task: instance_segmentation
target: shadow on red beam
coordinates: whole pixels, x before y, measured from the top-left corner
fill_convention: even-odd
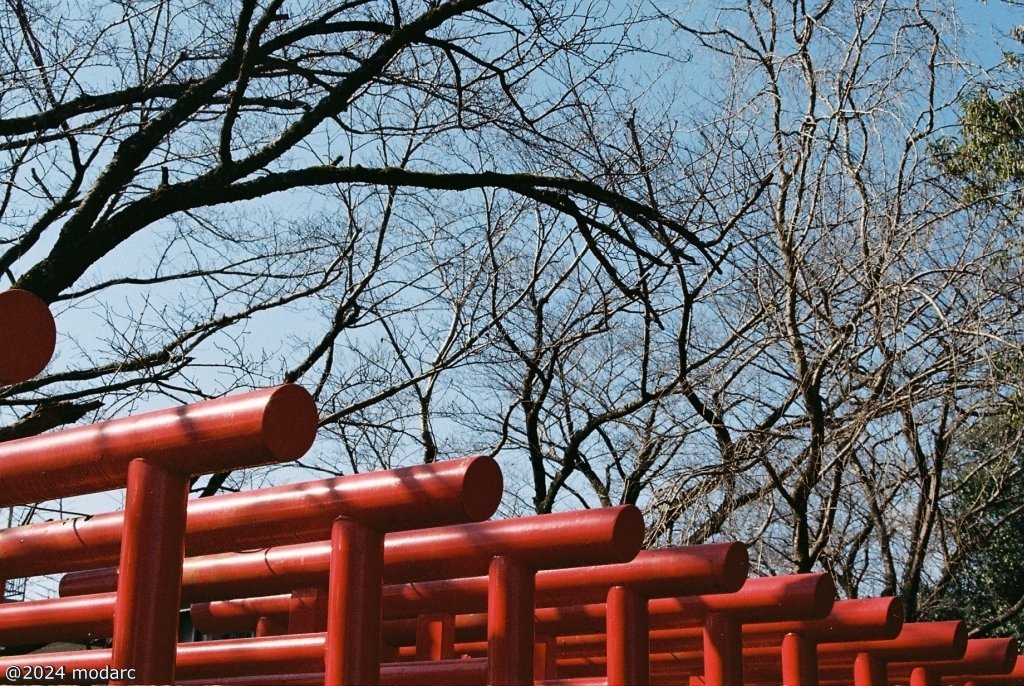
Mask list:
[[[536,605],[541,607],[603,600],[611,586],[624,585],[647,597],[708,592],[730,592],[739,588],[745,578],[748,562],[745,545],[729,543],[643,551],[628,563],[557,570],[542,570],[536,574]],[[386,586],[383,597],[385,617],[409,617],[439,611],[450,613],[478,613],[486,610],[488,581],[486,576]],[[259,617],[266,616],[279,622],[287,620],[290,595],[192,604],[192,619],[197,628],[207,633],[251,631]],[[407,627],[410,642],[415,636],[415,619],[410,619]],[[393,631],[402,631],[403,623],[393,625]],[[484,620],[479,626],[482,633],[486,625]]]
[[[469,576],[485,573],[492,557],[503,554],[526,566],[541,569],[592,564],[627,562],[636,556],[642,543],[644,524],[640,511],[632,506],[615,507],[450,526],[425,530],[387,534],[385,541],[385,581],[402,581]],[[186,602],[226,598],[249,597],[289,591],[293,588],[324,585],[329,567],[330,543],[320,542],[278,547],[244,553],[233,553],[187,558],[183,565],[182,596]],[[69,573],[60,581],[61,596],[108,592],[116,588],[116,568]]]
[[[663,653],[651,653],[649,660],[651,677],[668,680],[694,674],[702,674],[705,666],[703,650]],[[606,658],[601,654],[588,656],[562,657],[560,652],[556,661],[559,674],[574,678],[595,677],[603,674],[607,664]],[[775,678],[779,677],[779,649],[756,648],[743,650],[744,675],[746,676],[749,666],[755,663],[766,662]]]
[[[19,288],[0,292],[0,326],[2,330],[0,337],[0,386],[4,386],[24,382],[39,374],[50,360],[55,349],[56,333],[54,320],[46,304],[34,294]]]
[[[193,500],[189,502],[186,524],[186,555],[196,555],[329,539],[333,520],[340,515],[350,517],[377,531],[405,530],[487,520],[496,510],[502,494],[502,475],[496,462],[490,457],[472,457],[379,472],[366,473]],[[38,524],[0,531],[0,577],[12,578],[114,565],[118,561],[124,513],[120,511],[73,519]]]
[[[302,684],[324,684],[323,665],[324,634],[295,635],[297,636],[229,640],[179,644],[175,683],[179,686],[221,684],[225,686],[264,685],[298,686]],[[483,686],[486,681],[487,659],[472,659],[414,663],[381,664],[381,686],[410,686],[426,684],[444,684],[448,686]],[[82,651],[0,658],[0,669],[11,667],[64,667],[69,678],[62,683],[75,683],[70,677],[73,669],[99,670],[110,664],[111,650]]]
[[[884,660],[894,657],[914,661],[916,666],[943,665],[950,655],[963,655],[966,647],[966,636],[961,622],[935,622],[906,625],[896,640],[841,643],[819,646],[820,672],[822,680],[839,680],[850,676],[854,656],[859,652],[869,652]],[[704,652],[700,648],[686,651],[652,652],[650,656],[650,668],[652,676],[666,677],[699,673],[704,663]],[[581,650],[562,649],[567,639],[559,638],[558,672],[574,678],[600,675],[607,661],[599,651],[588,654]],[[756,679],[773,675],[778,676],[780,649],[776,647],[745,647],[742,654],[746,675]]]
[[[101,594],[0,604],[0,645],[28,645],[63,640],[73,641],[112,637],[113,633],[113,619],[116,597],[115,593]]]
[[[422,663],[411,669],[395,664],[381,665],[380,686],[422,686],[426,684],[442,686],[484,686],[486,681],[485,662],[479,658],[431,663]],[[253,677],[235,677],[216,680],[217,686],[323,686],[324,678],[323,673],[309,674],[288,674]],[[603,677],[591,678],[538,680],[533,682],[533,686],[607,686],[609,680]],[[177,686],[210,686],[209,680],[177,680]],[[647,686],[662,686],[651,684]]]
[[[1013,684],[1024,686],[1024,656],[1018,656],[1011,671],[1006,674],[995,675],[991,674],[980,674],[949,676],[942,677],[941,682],[946,686],[965,686],[972,683],[976,686],[1009,686]]]
[[[607,615],[605,603],[544,607],[565,597],[570,598],[588,595],[601,588],[590,588],[587,581],[581,578],[576,589],[563,592],[558,585],[548,584],[542,600],[538,600],[535,616],[537,634],[558,636],[559,646],[567,647],[577,640],[571,637],[584,636],[580,641],[593,644],[593,650],[603,649]],[[770,611],[776,618],[804,616],[814,618],[825,616],[833,602],[834,586],[827,574],[808,574],[748,580],[743,589],[753,589],[754,593],[771,587],[773,598],[785,597],[783,605],[773,605]],[[467,601],[457,599],[459,590],[465,588],[471,597],[487,593],[478,579],[455,579],[442,582],[389,587],[385,589],[385,616],[392,617],[443,608],[445,603],[436,603],[441,599],[448,601],[454,613],[480,607],[481,600]],[[664,631],[680,631],[681,640],[685,642],[692,637],[702,641],[703,614],[694,612],[693,597],[651,599],[648,603],[649,626],[673,627]],[[455,640],[466,642],[482,640],[486,626],[486,615],[477,612],[455,616]],[[384,622],[384,639],[399,645],[412,643],[415,636],[415,620],[411,618]],[[720,607],[719,599],[727,596],[721,594],[695,596],[705,602],[704,608]],[[403,600],[419,590],[424,592],[412,605],[405,605]],[[744,608],[748,600],[734,604],[740,617],[745,616]],[[660,553],[671,553],[671,548],[663,551],[643,551],[638,557]],[[538,572],[538,589],[546,572]],[[661,631],[652,628],[650,634],[653,639]],[[442,589],[437,596],[432,595],[435,589]],[[397,589],[399,598],[389,589]],[[677,629],[680,625],[690,630]]]
[[[854,669],[854,661],[858,654],[870,655],[884,664],[894,660],[906,661],[914,666],[927,667],[958,659],[964,655],[966,647],[966,633],[961,621],[914,623],[905,625],[896,639],[884,641],[853,641],[844,643],[818,644],[819,681],[849,681]],[[754,680],[769,675],[778,660],[778,652],[765,648],[750,648],[744,650],[744,659],[747,672]]]
[[[749,579],[736,593],[693,596],[689,597],[652,600],[649,607],[651,614],[651,629],[678,627],[678,617],[703,618],[710,614],[723,614],[740,623],[769,622],[821,618],[829,613],[835,600],[835,588],[828,574],[803,574]]]
[[[992,638],[990,639],[969,639],[963,657],[956,660],[934,661],[923,664],[915,662],[889,662],[888,671],[890,680],[908,678],[912,669],[918,666],[925,666],[932,673],[943,676],[982,674],[990,675],[1007,674],[1013,672],[1018,656],[1016,640],[1008,638]]]
[[[126,484],[129,463],[140,457],[180,475],[202,474],[293,460],[304,454],[312,444],[317,428],[317,411],[311,395],[298,385],[287,385],[114,420],[6,442],[0,443],[0,508],[119,488]]]
[[[964,656],[967,645],[966,629],[961,621],[943,621],[939,622],[921,622],[904,624],[899,634],[893,640],[851,641],[835,643],[819,643],[818,648],[819,664],[823,667],[830,664],[851,664],[858,653],[868,653],[885,662],[908,661],[920,661],[957,660]]]
[[[892,639],[898,635],[904,623],[904,607],[901,599],[894,597],[836,600],[829,614],[820,619],[808,619],[792,621],[745,624],[743,630],[744,644],[751,646],[762,645],[764,640],[774,642],[786,633],[797,633],[817,643]]]
[[[652,599],[648,603],[650,630],[700,626],[708,614],[723,614],[741,623],[764,621],[780,621],[801,618],[821,618],[828,614],[834,601],[834,586],[827,574],[808,574],[750,579],[735,593]],[[558,608],[545,608],[537,611],[537,633],[555,635],[591,634],[604,632],[606,614],[604,604],[589,604]]]
[[[610,587],[620,585],[648,598],[709,593],[730,593],[740,589],[746,578],[749,562],[745,545],[737,543],[722,543],[642,551],[629,562],[586,567],[577,565],[569,568],[541,570],[536,577],[536,607],[548,607],[603,602]],[[385,618],[408,617],[427,612],[440,611],[459,613],[481,612],[486,606],[486,577],[460,579],[456,578],[391,586],[384,590]]]
[[[831,612],[823,618],[777,622],[743,624],[742,639],[745,647],[779,647],[785,634],[797,634],[814,643],[843,641],[891,639],[899,635],[903,622],[903,605],[901,599],[889,597],[835,601]],[[650,634],[651,652],[668,652],[700,649],[703,639],[703,630],[700,626],[652,630]],[[595,639],[580,637],[576,639],[567,637],[566,646],[582,641],[592,641]]]

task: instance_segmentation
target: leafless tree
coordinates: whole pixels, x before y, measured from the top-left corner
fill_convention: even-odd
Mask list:
[[[588,238],[583,248],[630,298],[640,300],[638,285],[617,274],[605,251],[636,250],[645,262],[660,254],[705,263],[721,232],[715,227],[702,237],[625,181],[576,173],[583,160],[608,155],[599,139],[580,143],[570,125],[578,112],[595,110],[600,96],[591,84],[612,82],[618,63],[646,47],[639,41],[647,18],[606,7],[541,6],[526,2],[494,6],[485,0],[421,4],[417,2],[111,2],[89,9],[12,0],[2,10],[4,92],[0,120],[4,161],[0,266],[13,285],[31,290],[54,305],[63,335],[60,354],[47,375],[3,391],[7,439],[132,408],[158,393],[183,401],[236,388],[297,379],[317,389],[327,423],[350,436],[379,412],[399,435],[407,430],[387,403],[414,396],[425,460],[434,458],[429,417],[439,373],[463,363],[495,322],[479,299],[494,276],[473,249],[495,230],[487,202],[520,203],[567,218]]]
[[[697,542],[728,536],[751,542],[762,571],[828,569],[846,594],[899,593],[915,608],[955,565],[958,530],[948,505],[965,473],[957,440],[1000,408],[1013,389],[992,363],[1020,346],[1021,260],[1006,232],[979,207],[965,207],[931,162],[927,145],[952,117],[957,90],[968,76],[952,48],[958,28],[942,7],[919,0],[808,3],[766,0],[718,8],[487,0],[318,2],[178,0],[102,4],[87,13],[68,4],[9,0],[0,12],[2,177],[0,266],[10,282],[50,301],[62,332],[58,356],[41,378],[0,391],[5,439],[145,407],[162,396],[177,403],[249,387],[296,380],[316,392],[325,438],[301,465],[315,471],[350,472],[483,450],[504,460],[514,512],[631,502],[649,512],[649,542]],[[194,485],[201,495],[238,486],[240,476],[221,474]]]
[[[1002,402],[1009,388],[993,380],[993,359],[1019,344],[1020,259],[1006,251],[1010,240],[990,219],[965,207],[947,189],[926,149],[941,122],[951,120],[959,74],[945,37],[957,35],[940,8],[919,2],[805,3],[769,1],[720,10],[703,21],[668,14],[683,36],[717,59],[732,88],[742,91],[731,114],[749,125],[748,150],[775,174],[761,204],[739,227],[733,264],[741,304],[759,303],[764,316],[734,350],[735,362],[697,388],[694,408],[717,438],[721,460],[734,468],[693,491],[669,482],[661,491],[659,533],[667,538],[682,519],[690,539],[723,533],[756,539],[757,560],[766,570],[830,570],[845,594],[902,594],[913,617],[923,588],[935,582],[947,560],[943,553],[943,505],[953,486],[945,477],[957,439]],[[710,497],[717,506],[709,513],[698,501]]]

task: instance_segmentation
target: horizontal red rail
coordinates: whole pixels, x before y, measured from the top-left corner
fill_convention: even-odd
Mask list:
[[[958,659],[929,662],[926,666],[931,673],[942,676],[981,674],[1008,674],[1014,669],[1018,654],[1017,646],[1015,640],[1007,638],[991,638],[989,639],[969,639],[963,657]],[[888,667],[890,679],[904,679],[909,677],[910,672],[918,663],[891,662]]]
[[[279,679],[281,674],[318,674],[323,684],[323,659],[325,635],[320,633],[289,636],[226,640],[178,644],[175,673],[177,685],[190,680],[209,685],[215,677],[218,684],[232,683],[226,679],[238,677],[233,683],[290,683],[286,681],[262,681],[263,675],[275,675],[270,679]],[[485,684],[486,659],[472,660],[452,660],[437,662],[387,664],[381,666],[381,675],[388,684]],[[70,676],[73,669],[99,670],[111,665],[112,654],[109,649],[93,650],[0,657],[0,674],[12,667],[65,668],[71,684]]]
[[[625,585],[648,597],[731,591],[738,589],[745,579],[748,562],[745,546],[737,543],[726,543],[642,551],[631,561],[619,564],[538,571],[536,578],[535,603],[539,608],[603,600],[610,586]],[[385,617],[409,617],[430,612],[477,613],[486,610],[488,581],[485,576],[391,585],[384,588],[383,602]],[[290,605],[290,595],[193,604],[192,609],[193,621],[204,633],[251,631],[259,617],[266,616],[278,621],[286,621]],[[410,635],[416,630],[411,626]]]
[[[491,558],[497,555],[508,556],[529,567],[543,569],[592,564],[625,562],[636,556],[642,543],[644,524],[640,511],[632,506],[615,507],[449,526],[433,529],[388,534],[385,539],[385,581],[402,581],[478,575],[485,572]],[[329,567],[330,543],[320,542],[277,547],[246,553],[233,553],[186,558],[183,570],[183,600],[190,601],[257,596],[290,591],[295,588],[324,585]],[[109,592],[116,587],[116,568],[72,573],[63,576],[59,592],[64,596]]]
[[[742,638],[745,647],[778,647],[786,634],[796,633],[815,643],[826,642],[891,639],[898,635],[903,625],[903,604],[898,598],[887,597],[836,601],[830,613],[823,618],[761,623],[742,624]],[[702,650],[704,628],[698,625],[677,628],[654,629],[649,632],[651,651],[657,652]],[[571,646],[588,644],[601,645],[605,634],[596,633],[561,637],[559,643],[571,650]],[[458,632],[458,636],[462,641],[467,634]],[[459,617],[456,623],[457,629],[460,625]]]
[[[941,677],[941,682],[947,686],[959,686],[969,684],[977,686],[1008,686],[1012,684],[1018,686],[1024,686],[1024,656],[1018,656],[1011,671],[1006,674],[967,674]]]
[[[386,663],[381,665],[379,686],[424,686],[424,684],[450,686],[486,686],[486,659],[478,658],[415,663]],[[271,674],[255,676],[217,678],[217,686],[324,686],[324,672],[294,674]],[[176,686],[210,686],[209,678],[190,680],[176,680]]]
[[[965,625],[960,621],[941,621],[939,622],[922,622],[905,624],[897,636],[891,640],[853,641],[834,643],[819,643],[818,648],[819,659],[821,664],[852,662],[857,653],[869,653],[878,658],[887,662],[910,660],[917,661],[957,660],[964,656],[967,645],[967,635]]]
[[[304,454],[314,440],[318,421],[315,403],[309,393],[299,386],[290,384],[171,409],[0,443],[0,507],[37,502],[126,486],[128,463],[141,457],[178,474],[192,475],[293,460]]]
[[[189,501],[186,525],[186,554],[195,555],[328,539],[334,518],[345,515],[381,531],[404,530],[486,520],[495,512],[502,494],[502,475],[497,464],[491,457],[473,457],[385,471],[339,477]],[[118,563],[124,513],[120,511],[79,518],[38,524],[0,531],[0,577],[11,578],[94,568]]]

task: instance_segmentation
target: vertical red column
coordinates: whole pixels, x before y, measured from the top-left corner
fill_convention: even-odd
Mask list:
[[[258,637],[283,635],[287,634],[287,627],[269,617],[264,616],[258,618],[255,629],[255,636]]]
[[[557,651],[556,640],[554,636],[535,637],[534,650],[534,680],[544,680],[557,678],[557,665],[556,661]]]
[[[325,651],[325,686],[375,686],[379,683],[380,665],[383,552],[383,535],[362,525],[357,521],[342,517],[335,520],[332,530]]]
[[[499,556],[492,559],[489,569],[487,629],[488,651],[488,686],[527,686],[533,682],[534,610],[535,572],[507,557]]]
[[[782,686],[818,686],[818,675],[816,649],[816,645],[799,634],[789,633],[782,638],[781,650]]]
[[[742,669],[742,651],[741,628],[737,622],[726,615],[718,613],[710,613],[705,617],[703,634],[704,642],[704,680],[707,686],[743,686]]]
[[[305,588],[293,590],[289,604],[288,627],[288,634],[312,633],[325,631],[327,610],[327,593],[325,589],[319,588]]]
[[[450,613],[431,613],[422,615],[417,618],[416,635],[416,661],[433,661],[454,658],[454,616]]]
[[[931,670],[923,667],[917,667],[912,670],[910,675],[909,686],[941,686],[941,678]]]
[[[853,679],[854,686],[887,686],[887,678],[886,665],[879,659],[868,653],[859,653],[856,657],[854,662]]]
[[[113,632],[112,666],[121,669],[135,669],[135,678],[113,683],[158,684],[173,683],[177,640],[185,525],[189,479],[143,459],[136,459],[129,464]]]
[[[615,586],[608,590],[607,599],[606,628],[607,644],[607,670],[608,686],[642,686],[649,683],[649,646],[647,600],[628,588]]]

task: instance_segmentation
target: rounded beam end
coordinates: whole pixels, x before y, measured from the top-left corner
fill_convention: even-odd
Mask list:
[[[723,583],[726,588],[725,592],[731,592],[738,591],[747,580],[749,572],[749,553],[746,545],[739,542],[733,542],[728,545],[725,556],[724,567],[725,571]]]
[[[469,522],[485,521],[491,517],[497,510],[503,494],[503,476],[499,465],[492,457],[484,456],[474,457],[466,469],[465,480],[466,486],[462,506]]]
[[[267,450],[277,461],[284,462],[294,460],[305,454],[312,445],[318,426],[318,415],[315,401],[306,389],[296,384],[285,384],[274,389],[264,412],[261,433],[263,443]]]
[[[897,597],[891,597],[886,600],[890,600],[885,617],[885,625],[887,630],[885,634],[885,638],[895,638],[900,632],[905,621],[905,607],[901,598]]]
[[[621,561],[626,562],[636,557],[642,547],[645,531],[645,523],[641,512],[636,506],[628,505],[619,508],[613,528],[614,549],[618,552]]]
[[[1018,663],[1021,656],[1019,648],[1015,639],[1005,639],[1008,644],[1006,647],[1006,660],[1005,664],[1007,673],[1012,672]]]
[[[955,620],[955,624],[952,643],[954,647],[953,649],[957,655],[957,659],[961,659],[967,650],[968,632],[965,623],[959,620]]]
[[[0,385],[13,384],[28,380],[41,372],[52,357],[56,341],[56,329],[54,320],[45,302],[29,291],[17,289],[0,292],[0,323],[8,332],[0,338]]]
[[[814,603],[814,607],[818,617],[824,617],[828,615],[834,605],[837,595],[836,587],[832,578],[829,574],[820,574],[815,582]]]

